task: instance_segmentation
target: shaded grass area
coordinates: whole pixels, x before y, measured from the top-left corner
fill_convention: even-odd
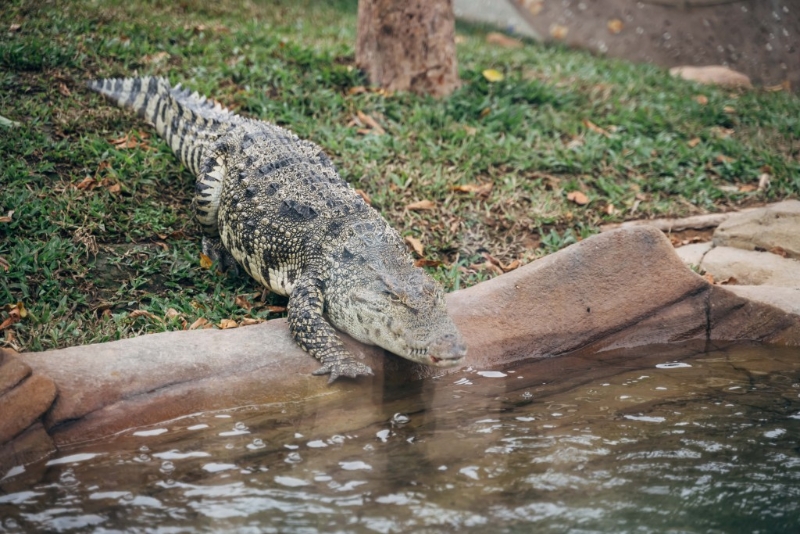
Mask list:
[[[84,81],[98,77],[157,74],[207,94],[241,113],[278,123],[325,147],[345,179],[361,189],[402,234],[420,240],[431,271],[451,289],[468,286],[498,274],[485,253],[505,264],[529,261],[593,234],[602,223],[638,218],[711,212],[793,197],[800,191],[800,102],[794,95],[758,91],[739,93],[693,85],[669,77],[663,70],[530,43],[518,50],[486,44],[484,27],[459,25],[458,59],[463,86],[446,100],[358,89],[367,84],[354,65],[356,2],[133,1],[122,4],[109,0],[50,1],[13,0],[0,12],[0,114],[20,125],[0,128],[0,216],[13,209],[12,221],[0,224],[0,304],[23,302],[30,313],[24,320],[4,330],[2,343],[19,349],[40,350],[188,327],[200,318],[219,325],[224,319],[258,321],[279,315],[282,302],[271,295],[262,303],[257,285],[245,277],[229,277],[199,264],[199,232],[189,211],[194,179],[146,124],[84,89]],[[357,112],[371,116],[387,133],[364,133]],[[500,71],[505,79],[490,84],[481,73],[488,67]],[[590,203],[581,206],[566,198],[571,191],[584,192]],[[764,173],[771,175],[769,190],[752,190]],[[434,208],[414,212],[408,204],[430,200]]]

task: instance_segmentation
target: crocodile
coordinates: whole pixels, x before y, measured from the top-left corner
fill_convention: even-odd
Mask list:
[[[337,329],[366,344],[376,345],[411,361],[439,367],[456,366],[466,355],[466,344],[446,310],[443,287],[415,263],[399,234],[343,179],[321,147],[275,124],[239,115],[208,99],[157,76],[93,80],[87,87],[149,122],[196,178],[193,202],[194,216],[203,232],[202,251],[224,269],[242,269],[271,291],[288,297],[287,316],[291,335],[297,344],[322,364],[313,375],[329,375],[329,384],[341,376],[354,377],[373,374],[371,368],[358,360],[345,348]]]

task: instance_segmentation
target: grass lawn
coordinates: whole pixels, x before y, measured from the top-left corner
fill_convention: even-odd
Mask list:
[[[325,147],[345,178],[368,195],[372,203],[403,235],[418,239],[430,271],[450,289],[472,285],[501,271],[486,255],[503,265],[530,261],[597,232],[600,224],[630,219],[723,211],[797,196],[800,189],[800,99],[791,94],[756,91],[744,93],[698,86],[671,78],[664,70],[531,43],[517,50],[486,43],[486,28],[459,25],[458,61],[463,86],[446,100],[361,89],[367,83],[354,67],[356,1],[84,0],[67,1],[9,0],[0,12],[0,117],[0,188],[0,275],[0,306],[23,302],[28,316],[0,332],[0,343],[20,350],[42,350],[180,328],[251,323],[279,316],[285,302],[272,295],[261,301],[259,287],[245,276],[230,277],[200,265],[200,234],[189,209],[194,179],[146,124],[88,91],[83,84],[91,78],[157,74],[195,89],[246,115],[273,121]],[[386,131],[379,135],[357,116],[369,115]],[[494,68],[505,77],[490,83],[481,72]],[[772,177],[767,191],[754,188],[764,172]],[[582,206],[568,197],[576,190],[589,201]]]

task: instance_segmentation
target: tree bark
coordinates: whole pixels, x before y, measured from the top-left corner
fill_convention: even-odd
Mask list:
[[[455,46],[455,27],[453,0],[359,0],[358,11],[358,28],[356,50],[356,60],[358,67],[365,71],[371,83],[391,91],[409,91],[437,96],[446,96],[459,86]]]

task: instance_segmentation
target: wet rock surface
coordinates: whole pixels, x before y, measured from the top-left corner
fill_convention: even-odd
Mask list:
[[[665,235],[654,228],[636,227],[603,233],[505,275],[448,296],[448,307],[467,341],[469,352],[465,365],[481,368],[503,367],[520,361],[553,358],[581,349],[591,355],[614,348],[692,340],[755,340],[800,346],[800,316],[712,285],[685,267]],[[58,447],[203,410],[277,402],[320,402],[382,389],[386,382],[410,382],[447,371],[417,365],[348,339],[348,347],[374,369],[376,375],[355,380],[340,380],[328,387],[324,378],[309,375],[319,365],[292,342],[285,320],[277,320],[240,329],[169,332],[108,343],[16,356],[34,372],[2,398],[6,403],[0,413],[15,415],[5,418],[3,441],[19,436],[23,430],[42,424]],[[51,409],[43,406],[55,396],[55,386],[42,377],[51,377],[60,392]],[[41,398],[35,408],[18,400]]]

